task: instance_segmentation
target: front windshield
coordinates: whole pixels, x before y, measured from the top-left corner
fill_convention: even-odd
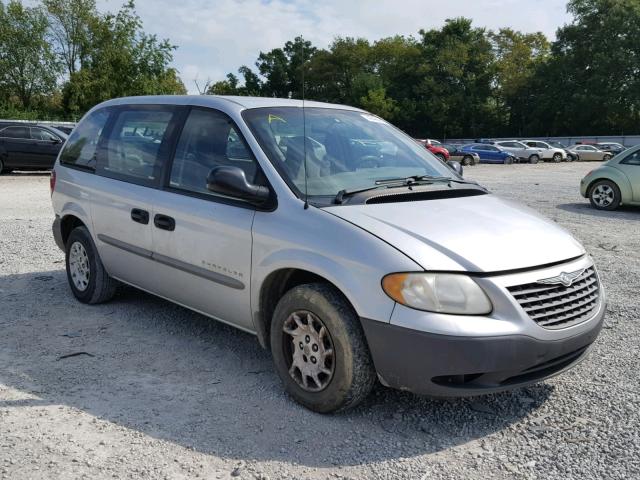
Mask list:
[[[297,107],[272,107],[245,110],[243,116],[265,153],[280,173],[300,197],[305,191],[305,172],[304,159],[306,145],[307,189],[309,196],[334,196],[339,192],[361,189],[375,186],[377,181],[415,176],[457,177],[453,171],[423,147],[397,129],[378,117],[362,112],[311,107],[305,109],[304,124],[302,109]]]

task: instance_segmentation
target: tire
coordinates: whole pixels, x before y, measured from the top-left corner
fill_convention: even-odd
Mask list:
[[[618,208],[621,202],[621,193],[619,187],[613,182],[609,180],[598,180],[589,188],[589,199],[592,206],[597,209],[610,211]]]
[[[557,152],[555,154],[554,152],[552,159],[555,163],[559,163],[562,162],[562,154]]]
[[[271,325],[270,344],[276,370],[288,394],[305,407],[315,412],[326,413],[347,409],[356,405],[368,396],[376,381],[376,373],[359,319],[350,304],[339,291],[327,284],[316,283],[297,286],[287,292],[277,304]],[[321,364],[327,372],[314,372],[319,384],[311,376],[302,374],[302,368],[319,369]],[[334,352],[322,358],[323,350]],[[323,326],[326,333],[320,338]],[[297,363],[303,368],[293,366]],[[314,351],[319,359],[315,360]],[[314,329],[305,328],[312,325]]]
[[[473,158],[470,156],[467,155],[463,157],[462,161],[462,165],[464,166],[468,166],[473,165]]]
[[[444,155],[440,153],[437,153],[436,155],[442,162],[446,162],[446,159]]]
[[[504,164],[506,165],[510,165],[514,163],[514,157],[510,156],[509,156],[504,159]]]
[[[536,164],[538,163],[540,159],[539,155],[536,154],[532,154],[529,158],[529,163],[532,164]]]
[[[104,268],[88,230],[84,227],[76,227],[67,238],[65,260],[68,282],[75,297],[82,303],[93,304],[103,303],[111,299],[115,294],[118,282],[109,276]]]
[[[609,154],[605,154],[603,157],[603,161],[607,161],[611,159],[613,157]]]

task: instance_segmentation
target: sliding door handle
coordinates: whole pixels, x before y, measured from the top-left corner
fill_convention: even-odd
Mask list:
[[[159,214],[154,215],[154,224],[157,228],[169,231],[175,231],[175,221],[172,217],[165,215]]]

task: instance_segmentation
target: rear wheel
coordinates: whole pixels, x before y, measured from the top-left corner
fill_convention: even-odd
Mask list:
[[[94,304],[106,302],[114,296],[118,282],[110,277],[104,268],[88,230],[84,227],[77,227],[71,233],[66,243],[66,266],[68,282],[75,297],[83,303]]]
[[[538,163],[540,159],[539,155],[535,154],[532,154],[529,158],[529,163],[533,164],[537,164]]]
[[[346,299],[333,286],[316,283],[295,287],[286,293],[279,301],[273,316],[270,338],[271,348],[275,366],[287,392],[297,401],[313,411],[324,413],[350,408],[364,399],[370,392],[376,380],[376,375],[359,319]]]
[[[599,180],[590,188],[589,197],[592,206],[597,209],[604,210],[615,210],[621,204],[621,193],[618,187],[614,182],[607,180]]]
[[[603,161],[607,161],[611,159],[612,157],[613,156],[609,154],[605,154],[603,157]]]
[[[471,156],[465,155],[462,160],[462,165],[465,166],[469,166],[473,164],[473,159]]]
[[[509,156],[504,159],[504,164],[506,165],[510,165],[514,163],[514,157],[510,156]]]
[[[562,160],[562,154],[558,152],[554,153],[552,158],[555,163],[560,163]]]

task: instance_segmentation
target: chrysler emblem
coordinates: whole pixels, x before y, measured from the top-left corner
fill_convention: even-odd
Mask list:
[[[575,279],[579,277],[586,269],[581,269],[570,273],[564,272],[557,276],[545,279],[538,280],[537,283],[546,284],[561,284],[567,287],[571,285]]]

